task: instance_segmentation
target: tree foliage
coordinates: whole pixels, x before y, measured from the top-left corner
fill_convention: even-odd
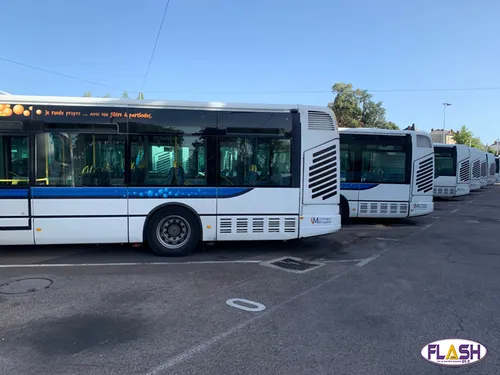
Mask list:
[[[454,141],[458,144],[462,144],[480,149],[482,150],[485,149],[479,137],[475,137],[471,130],[466,127],[468,126],[464,125],[463,124],[459,131],[457,131],[453,133],[453,137]]]
[[[354,89],[352,85],[340,82],[334,84],[331,91],[336,95],[334,101],[328,105],[334,112],[341,127],[357,128],[362,127],[392,129],[400,129],[395,123],[386,121],[385,117],[386,111],[383,106],[383,102],[375,102],[372,95],[365,90],[358,89]]]

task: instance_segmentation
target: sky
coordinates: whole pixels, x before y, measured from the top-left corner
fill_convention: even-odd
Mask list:
[[[374,100],[383,102],[387,111],[386,118],[403,128],[414,123],[420,130],[443,127],[443,102],[452,103],[446,110],[446,129],[456,129],[465,124],[485,142],[491,143],[500,137],[496,107],[500,101],[500,21],[500,0],[424,0],[412,1],[390,0],[251,0],[171,0],[143,91],[147,99],[242,102],[257,103],[326,105],[334,98],[330,88],[337,82],[351,83],[357,88],[373,90]],[[16,1],[5,1],[0,10],[2,42],[0,57],[98,83],[110,88],[56,75],[0,60],[0,89],[12,94],[31,95],[80,96],[88,90],[95,96],[109,94],[118,98],[124,88],[134,97],[141,90],[165,6],[165,0],[24,0],[21,7]],[[466,88],[497,88],[492,90],[458,90]],[[434,91],[410,91],[423,89],[454,89]]]

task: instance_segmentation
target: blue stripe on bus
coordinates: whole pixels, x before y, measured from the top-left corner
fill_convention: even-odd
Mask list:
[[[35,198],[104,198],[126,198],[127,188],[117,187],[32,187],[32,197]]]
[[[28,196],[28,190],[27,188],[25,189],[0,189],[0,198],[27,198]]]
[[[340,185],[340,189],[343,190],[366,190],[371,189],[379,185],[378,183],[341,183]]]
[[[33,187],[32,192],[32,198],[45,199],[72,198],[74,199],[81,198],[87,199],[92,198],[128,198],[193,198],[229,198],[238,196],[246,193],[252,190],[252,188],[225,188],[203,187],[135,187],[128,188],[121,187]],[[20,190],[8,189],[9,192],[19,193],[24,192],[24,198],[28,195],[27,190]],[[12,194],[5,194],[12,197]]]
[[[195,187],[191,188],[185,187],[169,187],[161,188],[158,187],[154,188],[128,188],[128,194],[129,198],[217,198],[215,197],[226,198],[235,197],[246,193],[252,190],[252,188],[224,188],[202,187]]]

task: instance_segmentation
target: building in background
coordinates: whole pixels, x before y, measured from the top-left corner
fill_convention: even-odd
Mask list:
[[[453,138],[454,133],[453,129],[448,130],[444,130],[446,139],[443,136],[443,129],[431,129],[430,135],[433,142],[437,143],[456,144],[454,137]]]
[[[499,155],[500,153],[500,142],[499,140],[495,140],[495,142],[489,147],[494,151],[495,155]]]

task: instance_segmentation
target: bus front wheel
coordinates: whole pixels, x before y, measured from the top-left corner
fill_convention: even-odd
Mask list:
[[[177,206],[173,206],[162,209],[155,213],[148,221],[146,234],[148,243],[151,248],[157,255],[164,256],[185,256],[191,253],[198,245],[200,241],[200,227],[197,219],[194,213],[187,209]]]

